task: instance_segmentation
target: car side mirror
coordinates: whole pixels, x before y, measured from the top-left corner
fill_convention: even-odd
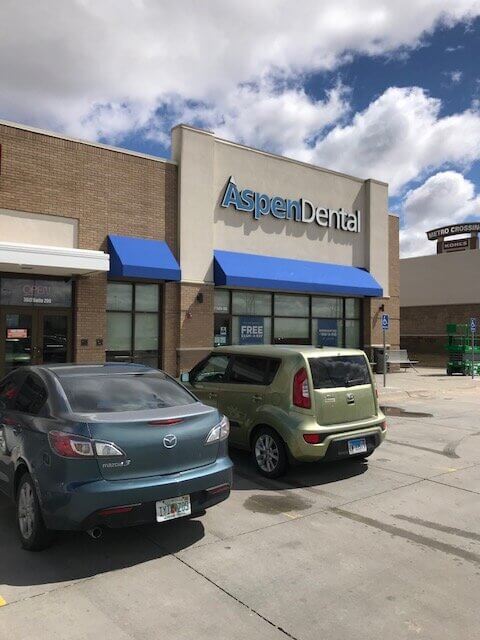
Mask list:
[[[183,372],[182,374],[181,372],[180,381],[183,383],[189,383],[190,381],[190,373],[188,372]]]

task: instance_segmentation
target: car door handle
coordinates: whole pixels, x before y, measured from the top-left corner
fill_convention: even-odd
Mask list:
[[[211,399],[216,399],[217,397],[217,393],[213,392],[211,392],[208,394],[208,398]]]
[[[261,402],[263,400],[263,396],[259,395],[253,395],[252,399],[253,399],[254,402]]]

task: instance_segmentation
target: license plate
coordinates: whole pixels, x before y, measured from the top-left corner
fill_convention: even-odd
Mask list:
[[[191,514],[191,504],[189,495],[167,499],[156,502],[156,518],[157,522],[161,522],[185,516]]]
[[[348,451],[350,455],[353,455],[367,452],[367,446],[365,438],[357,438],[359,439],[348,440]]]

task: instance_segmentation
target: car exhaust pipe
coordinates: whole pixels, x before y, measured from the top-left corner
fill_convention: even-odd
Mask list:
[[[94,527],[88,530],[87,529],[87,533],[91,538],[96,540],[101,538],[103,534],[103,531],[101,527]]]

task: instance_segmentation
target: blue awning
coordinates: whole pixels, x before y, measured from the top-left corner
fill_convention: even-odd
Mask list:
[[[233,287],[256,288],[279,291],[312,292],[310,293],[378,297],[383,297],[383,289],[368,271],[357,267],[290,259],[216,250],[214,254],[214,277],[216,285]]]
[[[109,275],[116,277],[141,278],[153,280],[176,281],[181,280],[181,272],[178,264],[166,242],[162,241],[124,236],[108,235],[108,250],[110,254],[110,268]]]

